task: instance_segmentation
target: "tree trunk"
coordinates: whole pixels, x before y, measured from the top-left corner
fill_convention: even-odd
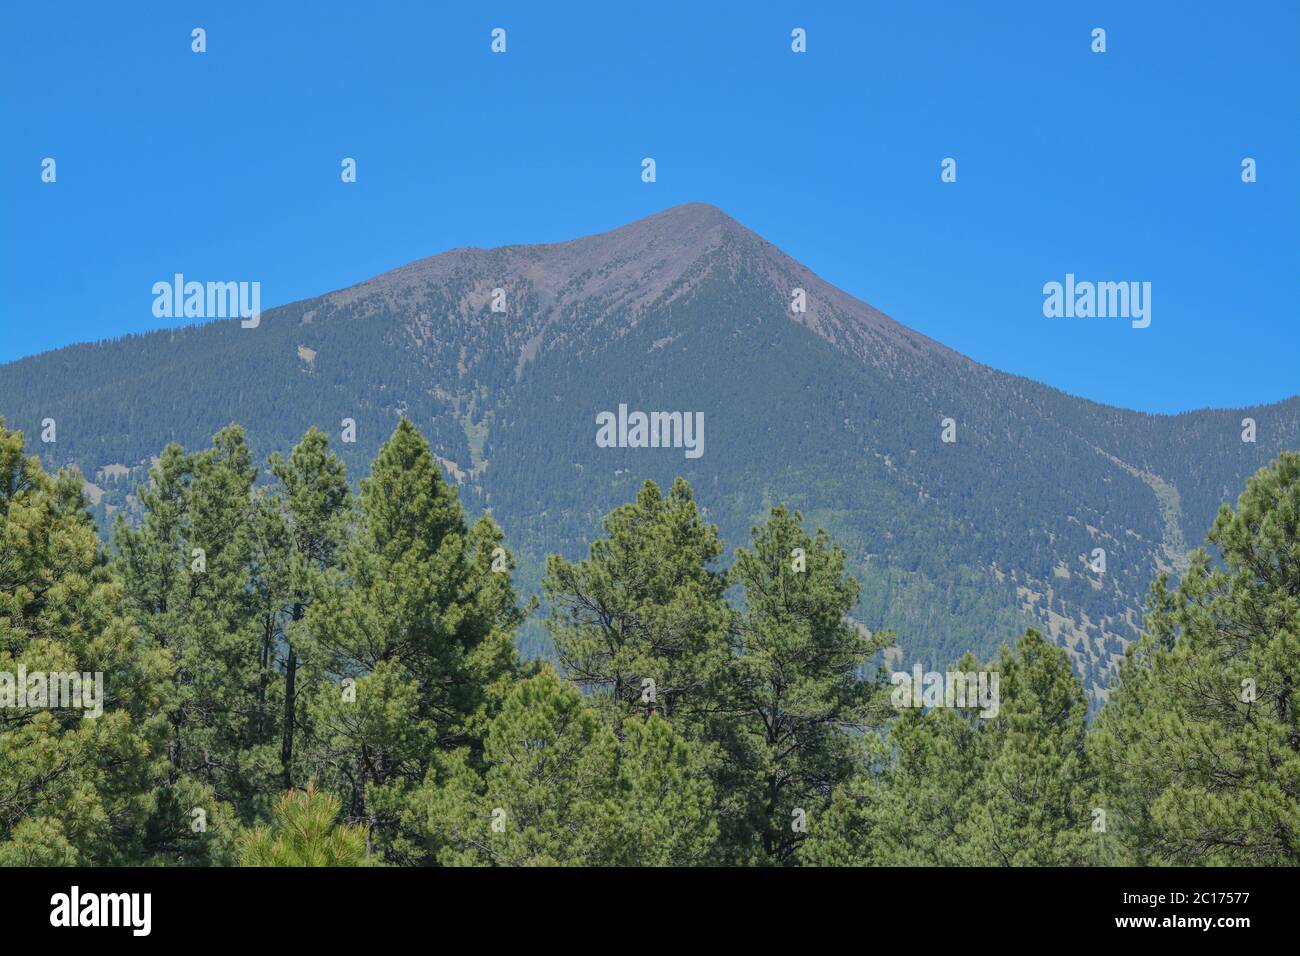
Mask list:
[[[296,673],[298,661],[291,640],[287,640],[288,650],[286,665],[285,705],[282,750],[282,769],[285,789],[292,788],[292,765],[296,710]],[[303,604],[295,604],[292,613],[292,620],[296,622],[302,619],[304,608]]]

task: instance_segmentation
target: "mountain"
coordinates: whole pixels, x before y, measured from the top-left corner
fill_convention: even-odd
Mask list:
[[[646,477],[665,483],[682,474],[732,547],[771,504],[786,501],[838,538],[864,587],[857,617],[869,628],[892,626],[899,636],[896,663],[944,665],[968,649],[984,655],[1034,623],[1071,652],[1097,703],[1124,644],[1136,634],[1146,589],[1158,571],[1177,572],[1224,500],[1281,449],[1300,447],[1300,396],[1267,406],[1160,416],[1103,406],[973,362],[837,289],[714,207],[690,203],[605,233],[563,243],[451,250],[342,290],[267,311],[255,329],[229,320],[61,349],[0,366],[0,416],[24,430],[49,467],[78,464],[101,517],[134,506],[133,491],[166,441],[197,448],[231,420],[244,424],[258,453],[288,449],[311,424],[337,437],[344,418],[357,422],[356,442],[336,446],[357,478],[402,414],[427,434],[471,511],[491,510],[520,556],[523,584],[535,584],[544,553],[582,554],[609,508],[630,498]],[[691,458],[683,448],[598,448],[597,415],[627,410],[704,413],[703,455]],[[37,443],[46,417],[57,421],[57,442]],[[1257,421],[1257,443],[1240,439],[1244,417]],[[1107,552],[1104,574],[1088,567],[1096,547]],[[944,418],[954,419],[956,442],[940,441]],[[794,289],[806,294],[806,313],[791,310]]]

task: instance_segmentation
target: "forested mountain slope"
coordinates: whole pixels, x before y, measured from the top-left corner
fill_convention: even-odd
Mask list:
[[[335,445],[357,479],[402,414],[426,433],[471,511],[491,510],[521,558],[524,584],[535,584],[546,552],[578,557],[602,516],[651,477],[664,486],[684,475],[728,542],[737,545],[768,506],[784,501],[842,542],[864,587],[857,615],[868,628],[891,626],[900,638],[899,662],[944,664],[970,649],[983,657],[1033,623],[1071,652],[1095,698],[1136,627],[1148,582],[1161,570],[1178,570],[1224,500],[1280,450],[1300,448],[1300,396],[1262,407],[1158,416],[1102,406],[972,362],[845,294],[711,206],[692,203],[606,233],[560,244],[452,250],[343,290],[268,311],[255,329],[231,320],[67,348],[0,366],[0,416],[25,433],[48,467],[76,463],[91,482],[100,513],[131,507],[146,464],[170,440],[197,448],[231,420],[244,425],[257,452],[286,451],[312,424],[337,437],[344,419],[356,421],[356,442]],[[598,448],[596,416],[622,404],[632,410],[704,413],[704,454],[692,459],[680,448]],[[57,422],[57,442],[40,445],[41,421]],[[1257,421],[1257,443],[1240,440],[1244,417]],[[1107,551],[1104,575],[1087,565],[1095,548]],[[940,441],[944,418],[955,420],[956,442]],[[791,311],[794,289],[806,291],[806,313]]]

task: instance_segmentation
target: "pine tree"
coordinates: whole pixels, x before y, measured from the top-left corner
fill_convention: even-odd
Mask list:
[[[678,735],[666,719],[655,713],[645,720],[627,721],[618,746],[618,769],[614,786],[617,817],[611,829],[610,851],[602,863],[635,866],[687,866],[716,864],[719,860],[720,823],[716,808],[717,800],[710,772],[712,765],[707,752],[698,744]]]
[[[686,865],[709,861],[717,834],[712,787],[693,746],[675,734],[661,715],[625,722],[628,733],[622,741],[582,694],[544,665],[538,674],[514,684],[486,732],[482,773],[476,770],[463,749],[445,757],[436,780],[432,773],[418,801],[419,821],[442,863],[450,865]]]
[[[252,487],[257,474],[240,428],[231,426],[214,436],[212,448],[188,456],[179,446],[169,445],[151,472],[150,484],[138,490],[144,516],[137,527],[119,519],[114,536],[119,555],[116,567],[124,583],[124,609],[141,632],[170,655],[176,669],[165,710],[170,726],[167,743],[168,766],[156,783],[153,813],[146,831],[147,852],[178,863],[230,859],[239,820],[249,824],[268,812],[277,780],[274,724],[268,721],[266,634],[259,611],[253,561],[255,518]]]
[[[680,477],[665,496],[653,482],[647,481],[632,503],[616,508],[603,521],[606,536],[591,544],[588,558],[575,564],[553,554],[548,560],[543,589],[550,611],[547,622],[564,674],[596,693],[599,703],[609,707],[616,724],[627,715],[657,712],[669,718],[680,733],[707,739],[709,715],[718,710],[724,672],[730,658],[728,639],[731,611],[725,599],[726,575],[710,566],[723,554],[716,527],[703,523],[688,484]]]
[[[1249,480],[1234,509],[1224,502],[1206,540],[1222,555],[1217,564],[1204,549],[1197,552],[1178,587],[1171,592],[1164,577],[1152,589],[1142,640],[1130,649],[1090,744],[1103,777],[1108,819],[1137,863],[1227,865],[1295,865],[1300,862],[1300,718],[1297,688],[1300,677],[1300,455],[1285,452]]]
[[[866,865],[921,866],[958,865],[970,859],[961,846],[973,814],[974,795],[989,753],[983,745],[981,719],[975,709],[939,707],[929,710],[903,709],[890,729],[888,740],[892,758],[882,777],[875,802],[844,803],[838,808],[841,816],[868,840],[855,848],[860,862]],[[969,655],[956,665],[963,670],[977,666]],[[869,787],[861,790],[868,798],[873,795]]]
[[[320,585],[304,620],[313,645],[309,654],[329,679],[314,695],[309,710],[313,728],[312,774],[344,794],[348,820],[366,823],[390,860],[411,862],[420,851],[399,831],[406,798],[424,779],[437,752],[460,746],[476,747],[489,706],[516,666],[513,636],[522,616],[508,573],[509,561],[499,529],[486,517],[468,529],[454,488],[443,479],[427,442],[408,420],[402,420],[375,460],[371,475],[362,482],[358,529],[339,555],[339,569]]]
[[[120,613],[121,588],[105,564],[76,472],[63,472],[51,480],[34,457],[25,455],[22,434],[5,429],[0,419],[0,865],[121,864],[135,860],[150,804],[150,787],[163,753],[166,725],[158,717],[171,667],[166,654],[130,628]],[[62,675],[80,674],[80,701],[61,696],[75,686]],[[56,688],[51,686],[50,675],[59,675]]]
[[[310,782],[303,791],[290,790],[277,803],[271,827],[257,827],[242,836],[240,843],[240,865],[254,867],[355,867],[370,864],[365,831],[360,827],[337,824],[342,801],[331,794],[317,790]]]
[[[970,815],[960,832],[961,861],[983,865],[1026,866],[1065,866],[1086,864],[1093,853],[1094,776],[1086,754],[1087,702],[1069,655],[1031,629],[1021,638],[1014,652],[1004,647],[998,667],[1000,699],[997,716],[981,718],[981,752],[985,754],[969,804]]]
[[[286,461],[277,454],[271,457],[270,470],[280,482],[281,493],[273,510],[263,521],[263,533],[259,536],[268,569],[269,602],[282,639],[283,703],[280,761],[285,787],[291,787],[294,777],[295,740],[304,733],[305,703],[312,690],[299,694],[299,648],[305,639],[299,637],[315,585],[329,569],[333,568],[346,533],[346,519],[352,502],[343,463],[328,450],[327,436],[313,427],[307,432]]]
[[[853,867],[871,865],[876,855],[878,809],[882,801],[882,786],[876,769],[862,766],[852,779],[836,786],[826,808],[810,821],[807,839],[799,848],[798,860],[801,866],[832,867]]]
[[[254,575],[255,508],[252,491],[258,473],[240,427],[230,426],[214,436],[212,447],[194,456],[189,499],[191,561],[189,579],[188,624],[191,635],[181,659],[193,691],[186,702],[189,735],[185,743],[189,772],[213,788],[218,798],[234,805],[246,823],[264,816],[278,781],[278,736],[272,715],[276,711],[265,695],[274,638],[258,613]],[[203,549],[203,570],[195,570],[194,548]]]
[[[752,534],[753,550],[738,549],[730,579],[743,588],[743,611],[736,618],[736,656],[730,668],[728,723],[734,730],[727,765],[731,784],[749,793],[748,821],[765,861],[778,864],[794,862],[809,829],[809,821],[827,811],[835,788],[852,780],[862,766],[879,754],[875,734],[868,734],[889,716],[886,687],[861,675],[872,656],[894,642],[890,632],[867,633],[847,617],[857,601],[859,586],[845,571],[845,554],[820,530],[814,538],[803,531],[800,515],[778,506]]]
[[[904,709],[890,730],[889,745],[894,758],[883,776],[879,802],[867,809],[860,827],[872,840],[862,853],[866,862],[888,865],[1062,866],[1084,864],[1093,859],[1097,842],[1092,831],[1095,782],[1085,750],[1087,702],[1068,655],[1031,629],[1022,637],[1014,651],[1004,647],[998,662],[979,666],[970,654],[957,663],[955,671],[970,674],[983,671],[998,678],[995,709],[969,699],[926,709]]]

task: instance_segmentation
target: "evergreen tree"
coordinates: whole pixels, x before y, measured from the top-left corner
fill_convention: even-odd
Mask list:
[[[602,522],[606,535],[591,545],[588,558],[574,564],[556,555],[549,556],[542,588],[550,611],[547,623],[565,674],[596,694],[618,724],[625,715],[658,712],[669,718],[679,731],[698,738],[708,737],[709,716],[719,711],[725,670],[730,658],[728,639],[731,611],[725,599],[726,575],[710,567],[723,552],[716,528],[702,521],[688,483],[679,478],[666,496],[648,480],[632,503],[615,508]]]
[[[706,749],[676,733],[667,720],[655,713],[646,719],[626,722],[618,746],[618,769],[614,784],[617,817],[611,830],[610,853],[604,862],[615,865],[646,866],[686,866],[715,864],[720,861],[719,826],[715,789],[710,776],[711,761]]]
[[[937,707],[926,711],[904,708],[895,720],[888,737],[892,759],[884,773],[875,803],[842,803],[838,810],[855,831],[871,838],[856,848],[861,863],[869,865],[935,866],[974,862],[960,844],[966,835],[973,812],[974,795],[988,754],[982,740],[982,719],[974,708]],[[956,665],[963,669],[977,666],[969,655]]]
[[[626,723],[628,734],[622,741],[581,694],[546,666],[536,675],[517,683],[506,696],[499,714],[490,722],[484,742],[484,772],[476,772],[465,749],[444,757],[440,786],[431,776],[418,803],[426,835],[443,863],[453,865],[687,865],[709,861],[717,834],[712,787],[691,744],[679,737],[660,715]]]
[[[278,801],[271,827],[259,827],[245,834],[240,842],[240,865],[260,867],[355,867],[369,864],[366,835],[362,827],[337,825],[342,801],[331,794],[317,790],[310,782],[303,791],[290,790]]]
[[[313,697],[309,712],[313,727],[311,773],[344,795],[348,820],[366,823],[390,860],[411,862],[419,851],[399,830],[406,798],[424,779],[437,752],[461,746],[476,747],[488,709],[512,674],[516,663],[513,636],[522,616],[510,579],[509,562],[500,530],[486,517],[468,529],[455,490],[443,479],[427,442],[409,421],[403,419],[376,458],[371,475],[362,482],[358,529],[339,555],[339,570],[322,582],[304,620],[314,645],[310,654],[330,679]]]
[[[862,767],[852,779],[836,786],[824,811],[811,819],[807,838],[799,849],[798,859],[801,866],[834,867],[851,867],[871,865],[876,855],[878,808],[882,799],[882,787],[876,767]]]
[[[238,821],[250,823],[269,811],[276,778],[274,725],[267,720],[267,637],[260,618],[253,569],[255,514],[251,491],[256,475],[241,429],[232,425],[215,436],[212,447],[192,456],[172,444],[152,470],[150,484],[138,490],[144,517],[135,528],[119,518],[114,537],[120,555],[116,565],[124,583],[124,609],[141,632],[169,654],[176,668],[165,710],[170,727],[166,748],[168,763],[155,788],[153,814],[146,831],[146,853],[181,863],[231,858]]]
[[[1295,865],[1300,862],[1300,717],[1297,690],[1300,674],[1300,454],[1284,453],[1250,479],[1234,510],[1224,502],[1207,538],[1223,557],[1217,564],[1201,549],[1176,589],[1170,591],[1163,577],[1153,587],[1142,640],[1128,652],[1110,700],[1099,717],[1091,746],[1103,778],[1108,817],[1136,862],[1184,865]]]
[[[305,702],[311,692],[299,694],[299,648],[305,639],[303,622],[312,599],[312,588],[335,563],[346,532],[346,519],[352,502],[343,463],[328,450],[327,436],[313,427],[307,432],[286,461],[277,454],[271,457],[270,469],[280,483],[282,492],[272,513],[263,520],[264,533],[259,536],[268,569],[270,604],[281,635],[284,684],[280,761],[285,785],[290,787],[294,778],[295,743],[306,715]]]
[[[257,525],[252,491],[258,472],[239,426],[230,426],[214,436],[212,447],[195,456],[189,490],[190,593],[187,608],[189,635],[181,659],[191,692],[185,703],[188,733],[183,745],[189,772],[213,788],[218,798],[234,805],[246,824],[266,815],[279,780],[278,743],[273,705],[266,697],[274,638],[259,613],[254,576],[254,531]],[[201,570],[196,570],[195,548],[202,550]]]
[[[1094,783],[1085,748],[1087,702],[1068,655],[1029,629],[1013,651],[1004,647],[999,662],[981,666],[968,654],[955,669],[966,674],[984,671],[997,676],[996,714],[969,699],[925,710],[905,708],[891,729],[888,742],[895,757],[884,776],[880,802],[868,810],[865,829],[873,839],[863,855],[868,862],[889,865],[1060,866],[1087,864],[1096,850],[1093,834]]]
[[[22,433],[6,429],[0,419],[0,865],[96,865],[130,863],[138,855],[166,733],[166,722],[158,718],[171,668],[167,655],[132,629],[120,613],[121,588],[105,564],[76,471],[48,477],[35,457],[25,456]]]
[[[845,573],[845,554],[820,530],[814,538],[801,529],[801,516],[778,506],[763,525],[753,529],[753,551],[738,549],[731,579],[743,588],[743,611],[736,618],[736,653],[729,676],[729,780],[749,793],[748,819],[764,861],[794,863],[811,821],[827,810],[835,787],[848,782],[878,753],[878,737],[867,732],[889,717],[886,687],[861,677],[870,657],[894,642],[890,632],[867,633],[847,617],[858,597],[858,583]]]
[[[1094,776],[1086,755],[1087,701],[1068,654],[1031,629],[1024,635],[1013,652],[1004,647],[998,667],[1000,700],[997,715],[981,719],[981,750],[985,755],[969,805],[971,814],[960,831],[963,861],[987,865],[1020,866],[1065,866],[1086,864],[1095,850],[1093,836]]]
[[[1143,639],[1129,651],[1110,700],[1089,735],[1086,699],[1069,655],[1032,630],[988,665],[967,654],[953,670],[997,677],[995,704],[925,698],[923,707],[889,708],[890,689],[867,670],[892,635],[866,632],[848,617],[860,598],[843,553],[825,532],[805,533],[799,513],[773,508],[726,574],[716,568],[723,545],[680,478],[665,495],[651,482],[609,516],[584,561],[549,559],[543,584],[563,677],[543,663],[518,668],[513,636],[533,603],[519,607],[502,532],[488,517],[469,525],[426,440],[404,419],[381,450],[356,502],[323,434],[312,429],[262,484],[240,428],[230,425],[195,455],[169,445],[138,492],[139,522],[117,521],[114,561],[102,554],[76,472],[50,477],[0,421],[0,865],[226,864],[290,866],[438,863],[453,865],[872,865],[1293,864],[1300,861],[1300,701],[1300,455],[1286,453],[1251,479],[1234,510],[1224,504],[1208,538],[1223,560],[1199,551],[1176,590],[1162,577],[1152,587]],[[103,673],[102,715],[32,699],[9,702],[18,673]]]

